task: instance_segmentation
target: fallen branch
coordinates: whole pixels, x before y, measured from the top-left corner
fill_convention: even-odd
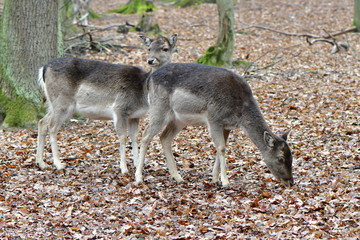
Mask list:
[[[332,33],[327,32],[329,31],[324,30],[326,33],[326,35],[322,36],[304,33],[292,33],[281,31],[267,27],[266,27],[259,25],[252,25],[240,29],[240,31],[245,30],[251,28],[257,28],[274,32],[280,34],[288,36],[300,37],[304,37],[306,38],[306,42],[310,45],[312,45],[317,42],[325,42],[330,44],[333,45],[332,53],[336,53],[341,51],[343,49],[347,51],[350,47],[348,43],[340,42],[339,43],[335,37],[336,36],[337,36],[351,32],[353,32],[357,31],[357,27],[353,27],[343,30]]]
[[[271,28],[259,25],[251,25],[240,29],[240,31],[252,28],[257,28],[274,32],[284,35],[289,36],[302,37],[315,38],[319,38],[319,36],[314,35],[310,34],[298,33],[293,33],[285,32]]]
[[[124,38],[124,36],[119,36],[109,35],[99,39],[95,39],[92,34],[97,31],[104,31],[113,28],[117,28],[121,25],[113,25],[102,27],[90,26],[90,25],[83,28],[84,32],[78,35],[65,39],[65,41],[70,42],[68,46],[65,50],[65,52],[82,52],[88,50],[92,50],[100,52],[105,51],[111,52],[111,50],[114,50],[128,56],[128,53],[120,49],[123,48],[140,49],[140,47],[134,46],[129,46],[112,43],[109,41],[115,40],[119,40]]]
[[[71,41],[76,39],[81,38],[89,34],[91,34],[97,31],[104,31],[108,30],[112,28],[117,28],[122,25],[112,25],[108,26],[100,27],[89,25],[85,26],[83,26],[83,29],[85,31],[81,34],[73,36],[67,39],[64,40],[67,41]],[[89,30],[86,30],[87,29]]]
[[[242,75],[244,76],[248,74],[249,74],[251,67],[252,67],[261,59],[270,53],[273,52],[280,50],[288,50],[292,48],[295,48],[301,45],[299,44],[297,44],[292,46],[286,47],[282,47],[274,49],[272,49],[266,52],[250,63],[244,70],[244,71]],[[256,69],[256,71],[263,70],[276,65],[278,63],[284,60],[281,58],[277,59],[279,60],[275,60],[271,63],[263,67]],[[277,53],[275,57],[272,59],[274,59],[277,57],[278,53]]]
[[[282,31],[267,27],[259,25],[251,25],[240,29],[240,31],[252,28],[257,28],[274,32],[284,35],[291,36],[299,37],[316,38],[321,38],[326,39],[330,38],[351,32],[353,32],[357,31],[357,28],[356,27],[352,27],[347,29],[328,34],[324,36],[320,36],[311,34],[303,33],[291,33]]]

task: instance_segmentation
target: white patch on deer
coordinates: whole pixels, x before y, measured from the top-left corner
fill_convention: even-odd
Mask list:
[[[148,107],[145,107],[141,108],[137,110],[129,116],[131,117],[129,118],[139,118],[145,115],[148,111]]]
[[[170,102],[171,107],[174,111],[175,117],[178,121],[188,124],[195,125],[200,125],[207,124],[207,117],[206,102],[194,94],[184,89],[179,88],[175,90],[171,97]]]
[[[113,119],[113,106],[115,99],[109,99],[108,104],[103,104],[105,103],[104,98],[108,98],[108,94],[105,92],[98,89],[94,90],[90,85],[82,84],[79,89],[78,93],[76,95],[77,102],[75,107],[75,111],[84,116],[92,119],[99,120],[109,120]]]

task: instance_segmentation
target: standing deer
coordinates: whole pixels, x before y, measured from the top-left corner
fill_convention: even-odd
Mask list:
[[[48,104],[48,113],[38,122],[38,144],[37,149],[36,162],[41,169],[45,169],[46,165],[43,159],[44,144],[46,136],[49,132],[54,164],[58,170],[64,169],[65,164],[60,161],[57,140],[57,134],[63,122],[75,113],[78,113],[86,117],[97,120],[114,120],[115,129],[120,138],[120,167],[123,174],[129,173],[126,162],[126,150],[125,145],[128,127],[132,146],[132,153],[135,166],[138,160],[138,149],[137,140],[139,120],[148,110],[148,106],[146,90],[146,80],[150,73],[138,67],[107,63],[98,61],[75,58],[59,58],[49,62],[49,63],[39,69],[39,76],[38,81],[44,91]],[[171,56],[175,49],[177,39],[177,35],[173,34],[170,38],[162,37],[152,40],[143,36],[140,37],[148,45],[152,57],[157,59],[159,64],[155,65],[151,65],[153,71],[159,67],[171,61]]]
[[[266,163],[273,175],[287,186],[293,186],[292,165],[292,155],[287,143],[289,132],[279,136],[273,134],[266,123],[248,84],[243,78],[232,72],[225,69],[197,64],[172,63],[160,68],[149,77],[149,122],[145,130],[141,144],[139,160],[136,172],[136,182],[140,184],[143,180],[142,174],[146,152],[149,143],[156,134],[162,131],[160,137],[170,174],[178,183],[183,181],[177,170],[171,149],[172,141],[178,132],[186,125],[207,125],[210,134],[217,150],[216,158],[212,174],[213,182],[218,182],[220,177],[223,186],[228,186],[229,182],[226,172],[225,147],[229,134],[232,129],[242,128],[260,150]]]

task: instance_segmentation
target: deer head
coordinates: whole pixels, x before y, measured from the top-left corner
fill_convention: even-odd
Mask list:
[[[154,39],[150,39],[150,38],[143,35],[139,36],[142,41],[149,51],[149,56],[148,54],[147,62],[152,69],[154,70],[170,62],[171,62],[171,58],[173,53],[177,51],[176,46],[177,38],[177,34],[172,34],[169,38],[161,36]]]

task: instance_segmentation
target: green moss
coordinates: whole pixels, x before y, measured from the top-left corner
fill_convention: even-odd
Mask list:
[[[93,9],[89,9],[89,18],[94,19],[101,19],[102,17],[102,15],[93,11]]]
[[[250,35],[250,32],[247,32],[245,31],[240,30],[235,33],[245,35]]]
[[[199,0],[176,0],[174,4],[177,7],[184,8],[190,6],[194,6],[202,4],[203,2]]]
[[[109,13],[113,13],[130,14],[134,14],[134,13],[138,14],[142,14],[146,12],[150,12],[156,10],[157,8],[151,1],[141,0],[131,0],[130,2],[125,5],[122,6],[116,9],[109,11]]]
[[[34,127],[37,123],[38,116],[38,112],[35,106],[31,103],[22,97],[10,98],[4,95],[2,91],[0,91],[0,118],[4,118],[3,119],[2,127],[6,128],[19,127],[23,127],[30,128]]]
[[[204,3],[216,3],[216,0],[163,0],[161,1],[174,5],[172,6],[183,8],[191,6],[196,6],[200,5]]]
[[[222,66],[226,65],[226,60],[225,62],[223,58],[222,60],[223,53],[227,49],[225,49],[221,46],[210,46],[203,56],[200,57],[196,62],[200,64],[202,64],[214,66]]]
[[[246,68],[250,66],[250,65],[254,63],[252,62],[251,62],[243,60],[237,59],[238,60],[234,60],[232,63],[233,66],[242,68]]]
[[[129,31],[134,32],[141,32],[145,33],[149,36],[157,36],[164,35],[164,34],[161,30],[159,25],[158,24],[150,25],[150,24],[152,21],[153,16],[149,14],[143,14],[138,24],[134,27],[130,29],[129,30]]]

